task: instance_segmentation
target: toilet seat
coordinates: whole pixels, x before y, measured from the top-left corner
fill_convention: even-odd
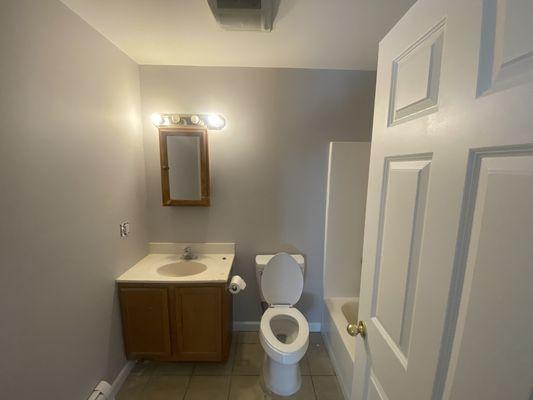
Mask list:
[[[308,347],[309,331],[308,323],[305,317],[300,311],[295,308],[283,306],[275,306],[267,309],[261,318],[260,327],[260,339],[266,353],[275,361],[282,364],[295,364],[303,357]],[[297,324],[298,333],[292,342],[287,344],[280,341],[276,336],[272,329],[271,321],[276,318],[288,319]]]

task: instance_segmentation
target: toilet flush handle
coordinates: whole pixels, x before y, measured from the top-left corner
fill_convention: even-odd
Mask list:
[[[347,327],[347,331],[351,336],[355,336],[360,335],[365,340],[367,331],[365,322],[360,320],[357,324],[353,323],[348,324]]]

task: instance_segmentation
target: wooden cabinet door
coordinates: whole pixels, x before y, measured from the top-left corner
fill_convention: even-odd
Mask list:
[[[178,355],[179,359],[185,361],[222,361],[222,287],[191,287],[189,288],[175,288],[175,304],[176,336]]]
[[[122,311],[123,328],[126,351],[128,359],[145,358],[167,358],[171,356],[171,348],[168,293],[168,288],[120,288],[120,300]]]

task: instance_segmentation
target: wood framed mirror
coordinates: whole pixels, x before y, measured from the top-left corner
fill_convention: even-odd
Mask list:
[[[210,206],[210,189],[208,143],[207,129],[203,127],[178,126],[180,127],[159,127],[159,135],[161,170],[162,196],[163,206]]]

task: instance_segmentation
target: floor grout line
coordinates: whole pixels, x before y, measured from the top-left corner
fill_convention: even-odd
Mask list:
[[[315,387],[315,383],[312,375],[311,377],[311,381],[315,398],[317,400],[319,399],[319,397],[316,386]]]
[[[229,400],[230,399],[231,391],[233,380],[233,376],[230,376],[229,388],[228,389],[227,398],[225,399]]]
[[[209,382],[209,378],[215,378],[220,377],[215,382],[222,382],[227,389],[226,395],[220,397],[226,400],[232,399],[232,391],[238,390],[235,394],[240,395],[243,382],[252,382],[256,385],[256,380],[260,380],[261,376],[265,353],[257,354],[257,349],[248,346],[257,346],[261,343],[248,343],[249,337],[240,339],[245,341],[239,343],[239,338],[236,334],[232,342],[232,348],[227,361],[231,364],[224,367],[213,371],[206,368],[202,374],[201,363],[190,363],[193,365],[185,371],[179,368],[176,370],[187,374],[167,372],[169,373],[158,373],[158,366],[163,363],[152,362],[144,371],[137,374],[129,374],[129,376],[146,376],[146,380],[144,384],[140,385],[136,391],[137,395],[144,396],[149,395],[151,385],[156,384],[156,377],[161,376],[181,376],[186,377],[186,381],[182,380],[181,390],[184,390],[183,396],[178,399],[185,400],[190,395],[194,395],[197,390],[202,390],[202,388],[194,389],[192,380],[194,376],[201,377]],[[300,362],[308,371],[307,375],[302,375],[302,378],[308,375],[310,381],[309,395],[312,389],[315,400],[318,400],[319,396],[318,389],[324,385],[319,383],[325,378],[329,382],[329,377],[333,377],[338,387],[341,386],[335,373],[315,373],[311,372],[311,363],[307,354]],[[237,370],[245,373],[248,368],[245,364],[250,362],[255,365],[258,355],[262,360],[260,371],[251,374],[244,374],[240,373],[236,374]],[[272,399],[259,382],[265,399]],[[240,355],[244,363],[239,369],[237,365],[238,355]],[[320,352],[322,344],[317,343],[315,344],[310,344],[310,349],[316,347]],[[172,369],[162,368],[161,371],[175,371]],[[245,351],[248,347],[251,352]],[[321,381],[317,377],[323,377]],[[208,372],[216,372],[213,374]]]
[[[192,378],[192,371],[191,374],[191,375],[188,376],[189,379],[188,379],[187,383],[182,399],[183,400],[185,399],[189,390],[191,385]],[[193,369],[190,371],[194,370],[194,367]]]

